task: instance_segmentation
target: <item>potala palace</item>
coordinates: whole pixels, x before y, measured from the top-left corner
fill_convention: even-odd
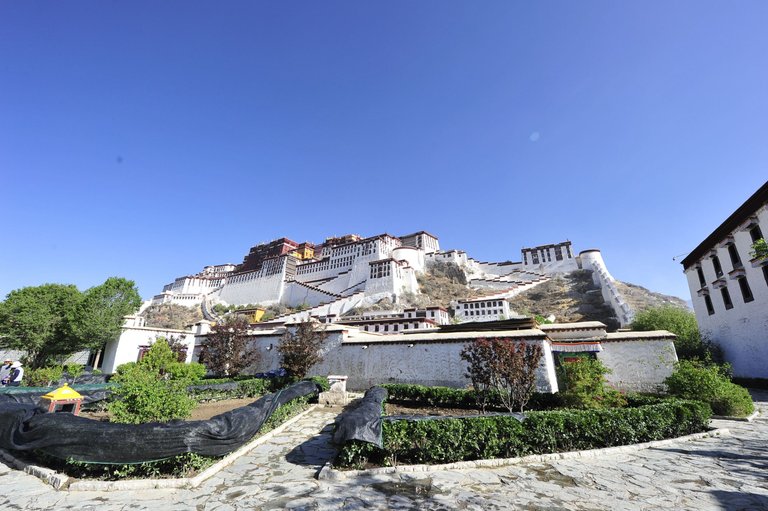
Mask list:
[[[604,263],[599,250],[585,250],[574,256],[570,241],[522,249],[519,262],[483,262],[475,260],[460,250],[441,250],[437,237],[424,231],[397,237],[385,234],[363,238],[354,234],[328,238],[321,244],[300,243],[284,238],[252,247],[241,263],[206,266],[201,273],[177,278],[152,299],[152,305],[171,303],[183,305],[201,305],[207,317],[212,305],[219,303],[227,305],[259,304],[264,306],[279,303],[290,307],[305,306],[309,309],[280,319],[287,321],[316,317],[332,323],[351,309],[373,304],[387,297],[396,304],[404,293],[420,294],[416,276],[438,262],[456,264],[464,271],[470,288],[481,291],[482,299],[464,301],[456,305],[455,316],[460,320],[473,321],[498,319],[511,314],[504,300],[545,281],[555,274],[582,269],[592,270],[595,283],[601,288],[605,302],[613,308],[622,327],[632,320],[632,312],[619,293]]]
[[[543,392],[557,392],[555,366],[572,356],[598,357],[611,371],[608,381],[618,389],[651,391],[658,388],[671,372],[677,359],[671,332],[612,332],[602,321],[588,321],[541,324],[510,309],[509,298],[573,271],[590,269],[595,293],[601,293],[605,304],[614,312],[617,326],[630,324],[633,312],[623,299],[598,250],[593,249],[574,254],[570,241],[522,249],[519,262],[481,262],[458,250],[441,250],[437,236],[422,231],[397,237],[385,234],[364,238],[356,235],[328,238],[322,244],[300,243],[284,238],[252,247],[241,263],[207,266],[198,274],[179,277],[152,300],[151,304],[201,305],[205,318],[181,331],[147,326],[142,315],[128,317],[119,340],[107,343],[101,368],[111,374],[120,364],[138,360],[157,337],[173,338],[187,347],[187,361],[197,360],[212,326],[221,319],[213,311],[213,305],[285,305],[293,310],[265,321],[254,317],[249,330],[249,349],[258,351],[260,362],[251,370],[261,372],[281,367],[278,347],[284,334],[296,328],[296,322],[312,318],[325,331],[324,358],[309,371],[312,375],[347,375],[352,389],[364,389],[375,383],[393,382],[462,387],[468,385],[460,350],[475,339],[492,337],[541,345],[543,355],[537,375],[537,387]],[[456,270],[466,278],[468,297],[453,299],[448,309],[434,304],[415,308],[422,286],[441,269]]]

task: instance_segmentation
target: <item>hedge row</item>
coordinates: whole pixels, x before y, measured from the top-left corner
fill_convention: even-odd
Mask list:
[[[197,401],[214,401],[226,399],[247,398],[256,397],[279,390],[295,382],[294,380],[285,377],[279,378],[251,378],[249,379],[243,379],[224,381],[215,381],[211,383],[212,379],[204,380],[201,383],[205,385],[215,385],[223,383],[236,383],[236,388],[226,388],[218,389],[214,388],[192,389],[191,392]],[[318,385],[322,391],[327,391],[330,387],[327,377],[316,376],[307,379],[312,381]]]
[[[477,392],[470,390],[436,386],[432,387],[408,384],[385,384],[380,386],[388,391],[387,402],[405,405],[453,408],[478,408]],[[534,393],[526,407],[529,410],[550,410],[560,406],[560,398],[557,394],[545,393]],[[491,392],[488,403],[488,408],[506,411],[500,399]]]
[[[370,463],[387,466],[399,464],[446,463],[469,460],[516,457],[528,455],[590,449],[631,444],[676,437],[703,431],[707,428],[711,415],[711,408],[703,402],[671,399],[660,403],[632,408],[621,408],[601,410],[576,410],[529,412],[522,423],[510,416],[488,416],[425,420],[383,420],[383,450],[370,443],[351,441],[343,446],[335,462],[336,466],[358,468]]]

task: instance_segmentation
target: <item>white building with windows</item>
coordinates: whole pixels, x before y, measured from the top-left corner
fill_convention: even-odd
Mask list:
[[[768,358],[768,260],[760,261],[751,256],[752,244],[768,233],[768,181],[744,203],[691,252],[682,262],[687,279],[699,327],[702,333],[723,348],[726,360],[732,364],[735,376],[768,378],[768,366],[765,362]]]
[[[479,298],[477,299],[459,300],[455,312],[455,316],[461,322],[480,322],[495,321],[509,319],[512,314],[510,310],[509,303],[503,299],[485,299]]]

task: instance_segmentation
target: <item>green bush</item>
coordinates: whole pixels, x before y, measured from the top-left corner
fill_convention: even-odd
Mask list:
[[[269,383],[264,379],[258,378],[260,379],[254,379],[239,381],[237,390],[239,397],[254,397],[263,395],[269,393]]]
[[[26,369],[24,376],[24,385],[31,387],[49,387],[57,384],[60,380],[62,378],[64,369],[60,366],[49,366],[36,369]]]
[[[610,370],[601,361],[591,358],[583,357],[576,361],[563,363],[557,370],[558,383],[561,388],[561,397],[565,406],[572,408],[581,408],[588,409],[618,407],[625,406],[626,402],[618,391],[606,388],[605,375],[610,374]]]
[[[73,385],[77,379],[84,374],[85,370],[84,365],[80,364],[67,364],[64,368],[64,372],[69,375],[72,379]]]
[[[644,442],[696,433],[707,429],[712,410],[703,402],[669,399],[660,403],[633,408],[620,408],[600,410],[572,410],[537,412],[528,412],[523,423],[509,416],[494,416],[415,420],[385,420],[382,424],[383,449],[357,441],[349,442],[343,446],[334,464],[343,467],[361,467],[370,462],[383,465],[394,465],[398,463],[445,463],[466,460],[500,458],[598,448]]]
[[[180,363],[170,364],[167,370],[171,375],[171,379],[181,380],[185,380],[196,383],[200,381],[206,373],[206,369],[204,365],[196,362],[189,363]]]
[[[728,379],[728,370],[716,365],[704,365],[698,362],[682,361],[677,364],[674,372],[665,381],[669,394],[685,399],[696,399],[709,403],[716,415],[745,417],[751,414],[755,409],[751,397],[746,389],[735,384]]]
[[[179,368],[188,364],[180,363],[164,339],[158,339],[143,359],[137,363],[130,363],[119,366],[116,375],[110,380],[112,391],[112,400],[108,406],[112,419],[116,422],[136,424],[148,422],[161,422],[188,417],[196,402],[187,392],[187,387],[194,382],[195,369]]]

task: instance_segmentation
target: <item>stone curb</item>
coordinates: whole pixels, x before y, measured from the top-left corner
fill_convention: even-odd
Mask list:
[[[436,465],[401,465],[393,467],[385,467],[363,470],[355,470],[343,471],[332,468],[331,462],[327,462],[317,475],[317,479],[339,481],[354,477],[371,476],[386,474],[414,472],[427,472],[482,468],[491,468],[535,462],[544,462],[563,459],[586,458],[595,458],[606,455],[639,451],[645,449],[666,446],[674,443],[730,434],[730,430],[726,428],[720,428],[714,430],[685,436],[637,444],[597,449],[546,454],[531,455],[523,457],[467,461]]]
[[[118,481],[89,481],[76,479],[44,467],[28,464],[14,457],[4,450],[0,450],[0,456],[14,467],[38,478],[58,490],[81,491],[107,491],[157,489],[192,488],[196,487],[209,478],[228,466],[253,449],[271,439],[314,410],[320,405],[315,404],[264,435],[258,437],[225,457],[196,476],[189,478],[163,479],[141,479]]]
[[[724,416],[713,415],[711,418],[714,420],[725,420],[734,421],[747,422],[751,422],[760,414],[757,410],[750,415],[746,417]]]

